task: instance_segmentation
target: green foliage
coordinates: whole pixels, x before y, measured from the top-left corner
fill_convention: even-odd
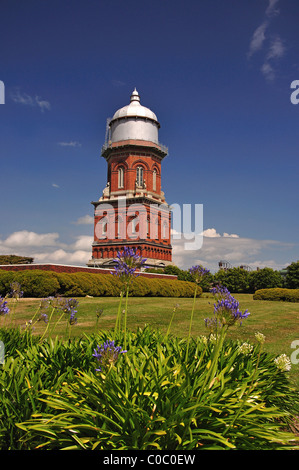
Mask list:
[[[164,272],[165,274],[169,274],[176,275],[178,280],[190,282],[195,282],[195,277],[190,274],[189,270],[183,270],[174,265],[169,265],[164,268]],[[199,283],[199,285],[204,292],[208,292],[213,282],[213,275],[210,273],[206,273],[201,279]]]
[[[274,288],[272,289],[263,289],[257,290],[253,296],[254,301],[255,300],[263,300],[280,301],[295,302],[299,302],[299,289]]]
[[[234,267],[226,270],[220,270],[215,274],[214,278],[214,282],[221,285],[225,287],[232,293],[245,293],[250,291],[250,279],[249,281],[250,276],[249,272],[243,269]]]
[[[294,289],[298,289],[299,287],[299,261],[290,264],[287,268],[286,283],[286,287],[289,288]]]
[[[103,344],[109,336],[109,332],[88,336],[66,344],[58,340],[39,343],[22,350],[16,349],[13,356],[7,358],[0,375],[0,444],[2,449],[103,449],[108,450],[119,449],[174,449],[279,449],[296,447],[295,435],[284,431],[298,398],[290,386],[286,373],[278,371],[274,363],[274,357],[260,351],[260,346],[255,345],[249,355],[240,351],[240,342],[227,340],[220,349],[212,339],[198,338],[190,343],[186,361],[186,341],[172,336],[165,337],[162,333],[148,328],[127,332],[128,352],[119,356],[116,362],[101,372],[96,372],[97,362],[92,353],[96,344]],[[116,339],[116,344],[124,345],[124,338],[121,333]],[[215,375],[213,379],[212,366],[215,361]]]
[[[281,274],[277,271],[270,268],[265,267],[265,268],[255,271],[250,272],[249,275],[250,292],[254,292],[259,289],[266,289],[282,287],[283,282]]]
[[[229,291],[235,293],[253,293],[258,289],[282,287],[283,282],[281,274],[279,272],[267,267],[256,271],[248,271],[239,267],[238,269],[234,267],[226,270],[219,270],[214,276],[214,284],[220,284],[228,288]]]
[[[18,282],[21,286],[23,293],[23,297],[43,297],[52,296],[56,294],[59,289],[59,284],[56,278],[54,273],[40,270],[27,270],[15,272],[8,272],[0,269],[0,295],[4,296],[10,292],[10,283],[14,281]]]
[[[94,297],[109,296],[118,296],[121,289],[121,283],[119,279],[109,273],[105,274],[81,273],[58,273],[49,271],[35,270],[26,270],[19,272],[8,272],[0,269],[0,295],[5,296],[10,290],[9,284],[14,280],[20,283],[25,297],[44,297],[58,295],[69,297],[77,297],[89,295]],[[195,286],[192,282],[163,279],[155,279],[139,276],[132,284],[130,295],[135,296],[193,297]],[[199,288],[198,297],[203,291]]]
[[[33,263],[34,259],[35,258],[19,256],[15,255],[0,255],[0,265],[17,264],[29,264]]]

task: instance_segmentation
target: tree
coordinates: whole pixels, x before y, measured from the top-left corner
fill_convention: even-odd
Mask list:
[[[299,261],[295,262],[292,262],[287,268],[286,283],[286,287],[289,288],[299,288]]]
[[[279,272],[267,267],[256,271],[250,272],[249,280],[250,286],[250,291],[254,293],[254,292],[259,289],[274,288],[278,288],[283,286],[283,280],[281,275]]]
[[[225,287],[232,293],[245,293],[250,291],[249,277],[250,273],[247,271],[239,267],[234,267],[226,270],[219,270],[214,276],[214,283],[221,285]]]

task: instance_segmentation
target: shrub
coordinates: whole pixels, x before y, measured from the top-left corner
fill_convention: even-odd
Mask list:
[[[58,295],[69,297],[77,297],[89,295],[94,297],[109,296],[119,296],[121,288],[121,283],[119,279],[109,273],[105,274],[100,273],[96,274],[90,273],[58,273],[49,271],[35,270],[26,270],[19,272],[8,272],[0,269],[0,295],[4,296],[10,291],[10,283],[14,280],[20,283],[25,297],[44,297]],[[131,296],[150,296],[173,297],[193,297],[195,286],[194,282],[171,280],[162,278],[156,279],[139,276],[133,281],[130,292]],[[202,289],[198,288],[198,296],[202,294]]]
[[[3,297],[8,293],[10,292],[10,285],[13,280],[17,280],[15,278],[15,272],[0,270],[0,295]]]
[[[10,292],[9,283],[13,281],[18,282],[21,286],[23,293],[23,297],[41,297],[54,296],[59,290],[60,286],[55,276],[55,273],[38,270],[30,271],[32,270],[23,270],[25,271],[13,272],[9,272],[1,271],[0,280],[1,290],[5,288],[5,292],[3,292],[3,296]]]
[[[254,301],[255,300],[263,300],[278,301],[299,302],[299,289],[272,288],[274,289],[263,289],[257,290],[253,296]]]

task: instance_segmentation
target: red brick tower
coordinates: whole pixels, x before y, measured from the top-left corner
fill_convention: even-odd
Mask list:
[[[149,109],[141,105],[139,95],[135,88],[131,96],[130,104],[118,110],[107,125],[106,142],[102,149],[102,156],[106,159],[108,167],[107,178],[107,184],[100,199],[92,203],[95,209],[94,216],[94,241],[92,245],[92,258],[89,262],[88,266],[111,267],[118,251],[122,251],[124,246],[134,247],[142,257],[147,258],[147,266],[156,267],[164,267],[172,262],[172,252],[170,231],[171,227],[171,213],[161,188],[161,162],[167,154],[167,149],[158,142],[158,131],[160,125],[155,114]]]

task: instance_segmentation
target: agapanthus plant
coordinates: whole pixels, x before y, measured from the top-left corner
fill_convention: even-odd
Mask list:
[[[124,284],[126,286],[132,282],[134,278],[140,275],[140,273],[136,271],[145,265],[146,259],[141,257],[136,251],[135,249],[125,246],[123,252],[118,251],[117,256],[114,260],[115,264],[114,271],[111,271],[111,273],[119,278]]]
[[[225,297],[220,299],[214,306],[214,312],[215,316],[220,322],[224,326],[233,326],[238,320],[242,325],[242,320],[247,318],[250,314],[247,309],[243,313],[239,308],[239,302],[231,295]]]
[[[211,288],[210,291],[216,298],[223,298],[227,297],[231,295],[229,291],[226,287],[219,285],[216,286]]]
[[[192,266],[189,270],[190,275],[191,274],[194,279],[196,283],[199,283],[203,276],[209,273],[210,271],[200,265],[194,265],[196,266]]]
[[[10,285],[11,290],[10,293],[10,297],[11,297],[17,300],[23,296],[23,291],[20,289],[22,289],[21,285],[17,281],[13,281]]]
[[[104,344],[100,346],[98,345],[94,352],[93,356],[99,361],[99,367],[95,370],[101,372],[106,369],[106,368],[115,364],[120,354],[123,354],[127,352],[126,350],[122,350],[122,346],[115,346],[114,340],[107,340]]]
[[[0,295],[0,316],[3,316],[8,314],[10,310],[9,309],[7,306],[7,301],[5,301]]]
[[[122,283],[122,289],[120,295],[120,299],[115,327],[115,333],[120,330],[121,326],[122,304],[123,297],[125,293],[125,297],[124,322],[125,340],[125,348],[126,346],[126,335],[127,313],[127,308],[129,291],[130,285],[134,278],[140,275],[140,272],[136,271],[145,266],[146,259],[141,256],[137,253],[135,249],[125,246],[123,252],[118,252],[115,260],[114,258],[115,266],[114,271],[111,271],[111,273],[119,278]]]

